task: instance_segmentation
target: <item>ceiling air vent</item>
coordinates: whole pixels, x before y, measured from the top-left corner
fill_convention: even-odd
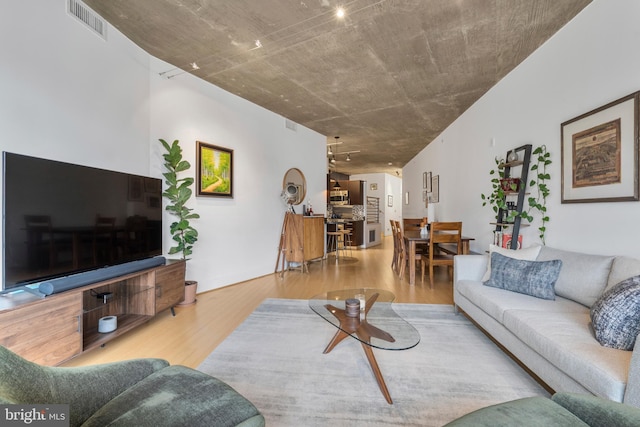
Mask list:
[[[106,36],[107,26],[106,22],[87,6],[83,3],[77,0],[68,0],[67,4],[68,6],[67,10],[69,14],[78,20],[106,41],[107,35]]]

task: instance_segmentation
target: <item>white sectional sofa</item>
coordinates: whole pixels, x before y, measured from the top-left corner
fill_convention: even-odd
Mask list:
[[[597,256],[559,250],[543,246],[534,260],[540,261],[560,259],[563,263],[555,285],[555,300],[549,300],[484,285],[482,281],[489,259],[488,255],[462,255],[456,257],[454,267],[454,302],[456,309],[460,308],[475,322],[550,387],[556,391],[587,393],[640,407],[640,339],[636,343],[634,352],[603,347],[596,339],[591,325],[590,308],[604,292],[623,280],[640,274],[640,261],[625,257]]]

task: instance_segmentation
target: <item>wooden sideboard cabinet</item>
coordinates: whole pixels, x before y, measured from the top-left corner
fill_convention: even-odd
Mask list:
[[[307,265],[308,261],[324,257],[324,216],[304,216],[300,214],[287,213],[285,219],[284,236],[282,249],[284,253],[284,259],[289,263],[300,263],[303,267]]]
[[[83,352],[102,345],[114,338],[150,320],[155,314],[155,269],[149,269],[79,288],[83,296]],[[100,317],[117,316],[117,330],[107,333],[102,333],[98,330]],[[105,299],[104,294],[110,295]]]
[[[0,344],[29,360],[39,364],[48,365],[54,365],[70,358],[82,352],[81,314],[82,310],[82,299],[80,293],[74,292],[55,295],[24,305],[16,306],[0,312]]]
[[[324,216],[303,216],[302,219],[303,224],[304,246],[304,261],[308,261],[324,257]]]
[[[0,301],[0,344],[31,361],[45,365],[57,365],[83,352],[96,348],[146,322],[162,311],[171,308],[184,299],[185,260],[169,261],[165,265],[128,274],[38,299],[24,292],[2,297],[6,301]],[[117,327],[113,332],[99,332],[100,318],[112,316],[117,317]]]
[[[175,261],[167,261],[167,264],[156,269],[155,273],[156,313],[173,307],[184,300],[184,291],[186,262],[177,260]]]

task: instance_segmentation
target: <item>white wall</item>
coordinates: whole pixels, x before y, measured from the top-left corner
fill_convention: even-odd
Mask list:
[[[326,182],[325,137],[300,125],[293,131],[285,127],[284,118],[188,74],[170,79],[160,78],[157,74],[173,67],[161,61],[153,59],[151,85],[151,119],[152,139],[180,140],[186,158],[195,166],[196,140],[234,149],[233,198],[196,197],[191,205],[202,218],[193,222],[199,233],[199,240],[194,248],[194,254],[187,267],[187,278],[199,281],[199,291],[221,287],[274,272],[285,209],[280,197],[284,175],[289,168],[298,167],[307,179],[307,195],[304,204],[310,200],[315,214],[324,214],[326,210]],[[161,177],[161,144],[153,142],[152,173]],[[166,249],[171,244],[170,237],[166,236]],[[189,175],[195,176],[194,166]],[[300,205],[295,212],[302,213]]]
[[[385,173],[377,173],[375,174],[355,174],[350,176],[350,180],[361,180],[367,182],[366,191],[366,196],[376,197],[380,198],[380,222],[382,226],[382,235],[387,236],[392,235],[389,221],[394,220],[401,221],[402,217],[401,192],[402,194],[402,181],[399,177],[390,175]],[[389,195],[393,200],[393,206],[388,207]],[[371,190],[371,183],[377,184],[377,190]]]
[[[66,0],[4,2],[0,16],[0,38],[2,42],[0,73],[0,126],[2,130],[1,150],[92,166],[148,175],[149,156],[149,56],[116,31],[110,31],[107,42],[91,32],[65,12]]]
[[[388,236],[392,235],[391,226],[390,228],[389,220],[402,221],[403,215],[403,199],[402,195],[403,189],[403,180],[396,176],[385,174],[385,189],[386,193],[385,210],[385,217],[387,220],[384,225],[384,234]]]
[[[145,175],[149,174],[149,86],[148,55],[117,32],[111,31],[107,42],[89,31],[65,12],[65,0],[41,2],[27,1],[17,2],[4,2],[0,16],[0,38],[2,44],[0,68],[0,150],[96,167]],[[19,254],[6,253],[8,261]],[[61,225],[64,219],[57,218],[55,225]]]
[[[640,89],[640,52],[637,48],[640,38],[640,27],[636,24],[640,11],[640,2],[633,0],[596,0],[477,102],[403,168],[403,186],[411,192],[411,204],[405,211],[417,214],[423,210],[416,194],[421,184],[423,171],[429,171],[440,176],[440,202],[435,206],[438,220],[463,220],[463,234],[476,237],[471,249],[482,253],[491,241],[493,213],[489,207],[483,207],[479,194],[491,192],[489,173],[495,156],[505,156],[509,149],[528,143],[538,146],[545,143],[552,156],[549,209],[550,218],[546,240],[547,245],[572,250],[606,254],[624,254],[640,258],[640,222],[640,202],[561,204],[560,124]],[[523,230],[525,247],[540,241],[537,236],[538,222]]]
[[[291,167],[299,167],[307,177],[308,195],[316,213],[324,213],[326,176],[325,137],[300,126],[294,132],[285,128],[284,119],[187,74],[168,80],[159,77],[158,73],[171,67],[151,57],[110,26],[106,42],[66,14],[65,0],[5,2],[0,18],[0,36],[2,40],[2,61],[0,65],[0,149],[40,157],[120,171],[161,177],[160,138],[181,140],[187,159],[195,165],[195,141],[200,140],[234,149],[234,199],[197,198],[192,205],[203,217],[196,225],[201,234],[188,268],[188,278],[198,280],[200,292],[274,272],[284,207],[279,197],[285,172]],[[172,218],[165,216],[166,229]],[[169,249],[169,236],[164,249]]]

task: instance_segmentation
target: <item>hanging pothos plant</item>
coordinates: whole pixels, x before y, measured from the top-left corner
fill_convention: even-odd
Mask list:
[[[546,225],[550,220],[547,210],[546,204],[547,198],[550,192],[547,183],[550,178],[547,168],[552,162],[550,158],[550,154],[547,150],[546,145],[538,146],[532,153],[533,159],[530,170],[534,175],[529,183],[529,191],[532,193],[538,188],[535,196],[528,197],[529,210],[523,210],[519,213],[515,210],[509,210],[507,204],[506,195],[510,192],[519,190],[518,185],[527,185],[524,183],[509,183],[509,186],[505,189],[504,159],[499,157],[495,158],[496,167],[489,172],[491,177],[492,188],[492,192],[486,195],[482,193],[483,206],[488,204],[492,207],[497,219],[500,208],[504,212],[508,212],[507,216],[503,218],[503,222],[512,224],[516,217],[519,216],[531,222],[535,219],[531,213],[532,209],[539,211],[541,215],[541,225],[538,229],[540,238],[543,244],[545,244]]]
[[[538,229],[540,238],[543,244],[545,244],[546,225],[550,219],[547,210],[546,202],[550,192],[547,183],[550,178],[547,168],[552,162],[550,158],[550,154],[547,150],[546,145],[541,145],[535,149],[532,153],[534,157],[534,162],[530,169],[535,175],[528,184],[531,189],[537,186],[537,197],[532,196],[528,198],[528,202],[531,209],[539,210],[541,216],[541,225]],[[533,219],[529,214],[527,219],[530,223]]]
[[[490,205],[495,214],[495,218],[497,221],[500,208],[507,212],[506,192],[502,185],[502,181],[505,176],[503,165],[505,159],[498,157],[495,158],[496,167],[489,172],[491,178],[492,188],[492,192],[487,195],[481,193],[481,197],[483,201],[483,206]],[[515,218],[515,214],[510,218],[503,218],[503,221],[510,222]]]

